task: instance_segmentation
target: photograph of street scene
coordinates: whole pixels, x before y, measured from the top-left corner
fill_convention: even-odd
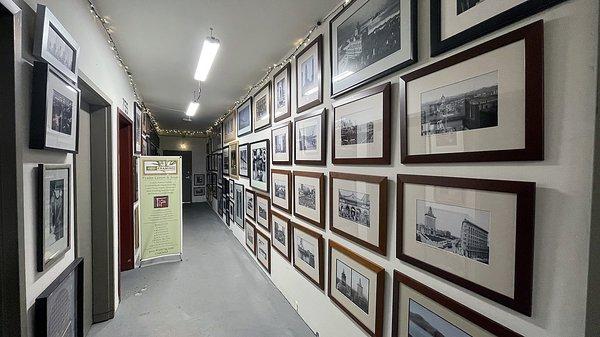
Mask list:
[[[312,268],[315,269],[315,257],[316,251],[314,245],[303,238],[297,235],[296,239],[297,244],[296,245],[295,256],[297,256]]]
[[[371,211],[370,195],[364,193],[340,189],[338,192],[339,205],[338,213],[339,217],[346,219],[366,227],[370,227],[371,214],[370,209]]]
[[[363,311],[367,314],[369,313],[369,279],[364,276],[360,273],[338,259],[336,261],[336,289],[339,291]]]

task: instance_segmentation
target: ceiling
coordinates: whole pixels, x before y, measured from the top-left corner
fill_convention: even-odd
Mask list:
[[[202,131],[221,115],[261,77],[269,66],[283,58],[317,21],[338,4],[339,0],[105,0],[95,0],[95,5],[99,12],[109,20],[113,35],[122,56],[134,75],[138,89],[146,104],[155,116],[162,129],[173,129]],[[200,101],[200,108],[192,122],[185,122],[181,119],[199,84],[193,78],[204,38],[209,35],[210,27],[214,27],[214,34],[221,42],[221,47],[207,81],[202,84],[202,95]]]

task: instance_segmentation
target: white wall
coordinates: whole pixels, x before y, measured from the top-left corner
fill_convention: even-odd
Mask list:
[[[160,136],[160,154],[164,150],[187,151],[192,151],[192,201],[193,203],[206,201],[206,195],[202,196],[193,196],[194,181],[193,174],[205,174],[205,190],[206,188],[206,144],[207,140],[204,138],[182,137],[172,136]]]
[[[352,166],[331,164],[331,140],[328,133],[327,167],[275,166],[284,169],[323,172],[327,175],[331,171],[380,175],[387,176],[390,182],[388,213],[388,257],[381,257],[326,230],[322,232],[327,240],[332,238],[386,269],[384,336],[391,335],[392,275],[394,268],[408,275],[525,336],[540,337],[575,337],[584,335],[590,222],[594,125],[596,106],[598,27],[598,0],[572,0],[480,39],[461,48],[436,58],[429,58],[429,1],[419,1],[419,52],[421,62],[368,86],[374,86],[388,81],[392,82],[392,166]],[[401,165],[399,155],[399,136],[398,79],[401,75],[539,19],[545,19],[545,98],[546,160],[538,162],[478,163],[430,165]],[[533,299],[533,316],[529,318],[426,273],[395,258],[396,213],[396,177],[398,173],[528,181],[537,182],[535,246]],[[323,337],[362,337],[366,334],[348,317],[329,300],[325,292],[321,291],[297,272],[289,262],[273,250],[271,279],[293,306],[298,305],[298,311],[309,326]],[[324,48],[325,98],[323,106],[328,109],[329,131],[332,126],[331,101],[328,97],[330,72],[328,32],[328,23],[324,23],[314,36],[323,32],[325,39]],[[270,129],[242,137],[240,144],[270,137]],[[244,247],[244,232],[233,224],[232,231]],[[242,177],[239,181],[248,187],[248,180]],[[292,217],[294,222],[305,223]]]

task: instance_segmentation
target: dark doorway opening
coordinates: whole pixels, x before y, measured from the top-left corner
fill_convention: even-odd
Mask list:
[[[163,150],[163,156],[182,156],[182,201],[185,203],[191,203],[192,199],[192,151],[181,151],[167,150]]]
[[[119,109],[119,139],[118,144],[119,178],[119,225],[120,271],[130,270],[134,268],[134,240],[133,217],[133,206],[134,200],[133,191],[134,187],[133,182],[133,122]]]

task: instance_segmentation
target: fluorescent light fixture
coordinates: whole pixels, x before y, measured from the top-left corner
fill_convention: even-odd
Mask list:
[[[199,60],[195,74],[194,79],[200,81],[205,81],[211,68],[217,53],[220,46],[220,41],[212,36],[205,38],[204,42]]]
[[[196,113],[199,107],[199,103],[197,102],[191,102],[188,107],[186,112],[186,116],[193,117]]]

